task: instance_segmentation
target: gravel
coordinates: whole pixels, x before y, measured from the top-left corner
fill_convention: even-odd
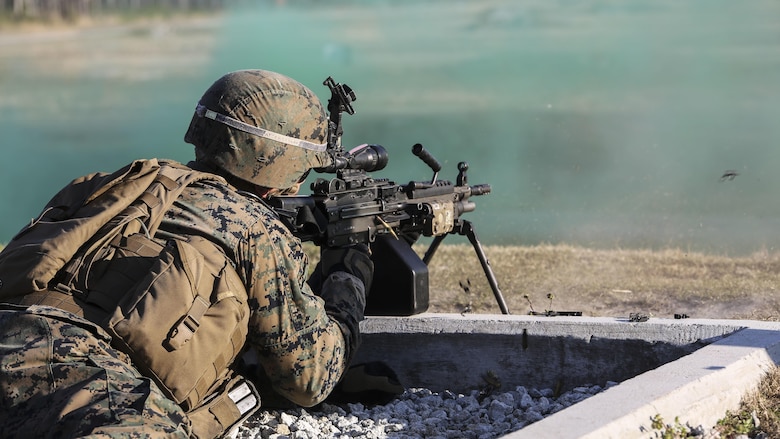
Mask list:
[[[509,392],[487,394],[483,391],[475,390],[468,394],[457,394],[449,391],[437,392],[421,388],[408,389],[396,399],[385,405],[368,407],[358,403],[342,405],[322,404],[313,409],[302,409],[261,411],[246,422],[234,434],[235,438],[288,439],[312,439],[325,437],[340,438],[443,438],[486,439],[498,437],[521,428],[600,392],[616,383],[609,382],[605,388],[597,385],[579,387],[555,397],[551,389],[530,389],[520,386]]]

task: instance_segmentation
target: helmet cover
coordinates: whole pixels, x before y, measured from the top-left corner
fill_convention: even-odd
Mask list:
[[[324,166],[331,159],[325,151],[327,142],[329,121],[326,112],[316,95],[301,83],[278,73],[262,70],[242,70],[229,73],[221,77],[205,92],[197,106],[184,140],[194,145],[197,161],[210,164],[240,179],[263,187],[285,189],[295,186],[311,168]]]

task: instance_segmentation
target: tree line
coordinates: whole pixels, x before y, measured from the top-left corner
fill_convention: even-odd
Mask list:
[[[109,13],[141,11],[170,10],[182,11],[195,10],[214,10],[222,8],[229,0],[0,0],[0,15],[4,16],[13,20],[23,20],[27,19],[40,20],[64,20],[69,21],[81,18]]]

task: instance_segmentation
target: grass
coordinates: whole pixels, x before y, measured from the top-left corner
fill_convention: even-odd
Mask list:
[[[75,8],[64,8],[55,2],[38,8],[27,8],[20,13],[16,13],[7,6],[0,7],[0,23],[3,27],[12,26],[18,26],[10,30],[17,30],[26,26],[46,26],[55,25],[65,27],[71,27],[106,20],[134,21],[139,19],[181,17],[218,13],[225,8],[219,5],[210,6],[206,5],[196,6],[147,2],[142,5],[140,1],[137,6],[107,6],[95,8],[85,8],[82,12]]]
[[[763,432],[765,437],[774,438],[780,437],[780,373],[776,367],[761,381],[758,388],[744,397],[739,411],[735,413],[727,413],[726,417],[719,422],[718,428],[724,437],[734,437],[740,434],[746,434],[754,438],[758,433]]]
[[[561,245],[540,245],[523,247],[486,247],[485,251],[511,313],[525,314],[532,310],[580,311],[587,316],[627,316],[631,313],[639,312],[658,317],[672,317],[675,313],[697,318],[780,320],[780,300],[776,297],[780,282],[780,254],[756,253],[742,258],[694,253],[673,249],[656,251],[619,249],[599,250]],[[499,312],[492,292],[473,249],[467,245],[442,246],[430,263],[431,312],[460,312],[471,303],[471,312],[485,313]],[[471,287],[465,292],[464,285]]]

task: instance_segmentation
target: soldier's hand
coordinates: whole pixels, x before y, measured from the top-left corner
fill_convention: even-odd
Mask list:
[[[359,278],[363,283],[367,295],[369,291],[373,280],[374,264],[370,257],[371,255],[370,247],[365,244],[357,244],[357,245],[333,248],[323,248],[321,252],[321,257],[320,268],[323,275],[323,279],[328,277],[332,272],[342,271],[353,275]]]

